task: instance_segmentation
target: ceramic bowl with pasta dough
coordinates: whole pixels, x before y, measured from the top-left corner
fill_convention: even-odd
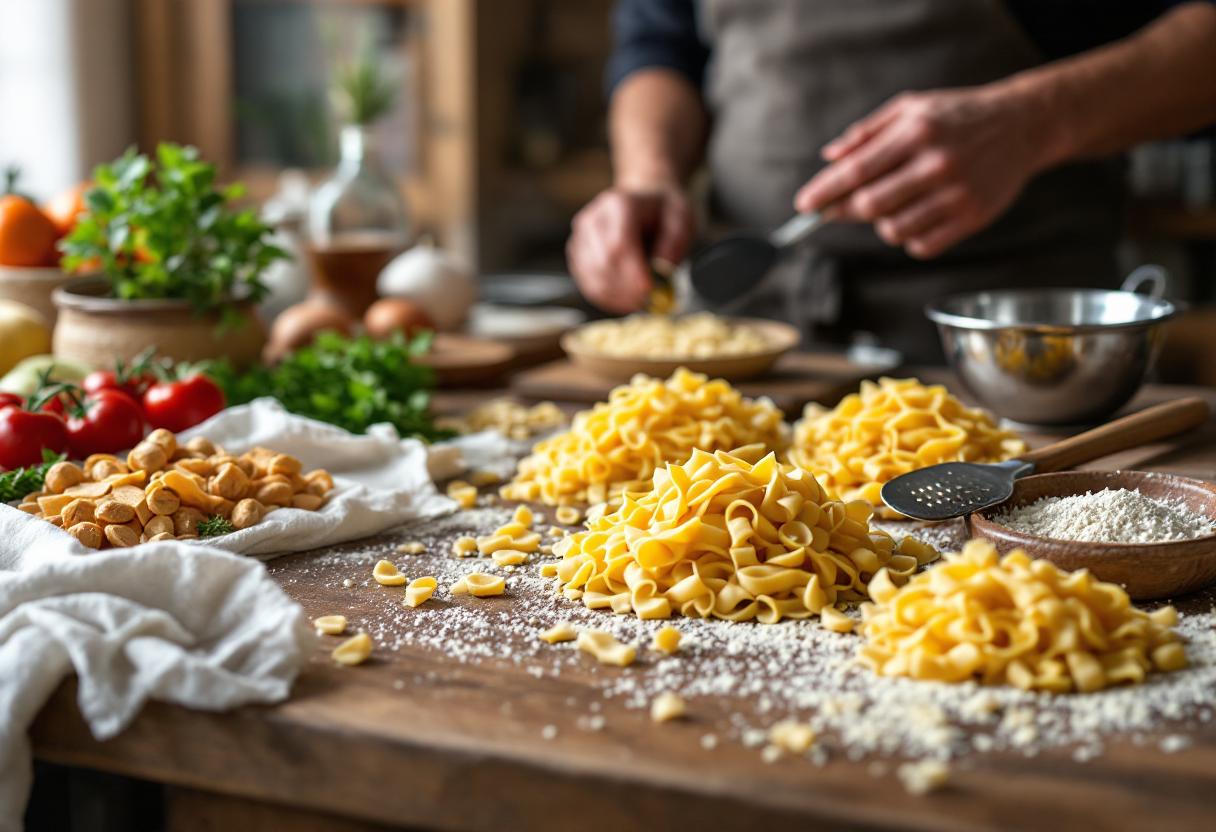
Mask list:
[[[937,325],[947,359],[963,385],[985,406],[1004,418],[1031,425],[1080,425],[1101,422],[1131,399],[1155,364],[1163,341],[1165,322],[1179,313],[1179,307],[1163,298],[1167,274],[1158,266],[1145,266],[1131,273],[1119,291],[1044,289],[988,291],[951,296],[928,304],[924,312]],[[1133,291],[1146,281],[1152,284],[1151,295]]]
[[[732,382],[754,378],[769,371],[777,359],[797,346],[802,335],[796,327],[776,321],[750,318],[717,318],[706,313],[682,318],[642,315],[611,321],[598,321],[579,327],[563,335],[561,345],[574,364],[607,379],[626,381],[639,373],[665,379],[680,367]],[[666,352],[672,339],[665,336],[662,321],[677,325],[699,316],[711,323],[704,338],[693,338],[698,344],[696,351],[683,351],[677,355]],[[721,337],[726,349],[714,351],[712,337]],[[721,336],[725,331],[724,327],[736,334]]]
[[[1216,484],[1180,476],[1138,471],[1074,471],[1030,476],[1017,481],[1012,497],[1003,504],[970,515],[967,522],[972,537],[991,541],[1002,555],[1019,547],[1032,557],[1046,559],[1066,570],[1088,569],[1097,579],[1121,585],[1134,601],[1185,595],[1216,582],[1216,533],[1186,540],[1155,543],[1100,543],[1051,539],[1013,530],[990,519],[1006,509],[1027,506],[1045,497],[1064,497],[1111,489],[1136,489],[1149,498],[1180,504],[1216,524]]]

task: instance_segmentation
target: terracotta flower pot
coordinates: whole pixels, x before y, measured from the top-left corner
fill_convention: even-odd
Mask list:
[[[105,296],[110,288],[103,279],[87,278],[58,287],[51,296],[59,314],[53,337],[53,351],[56,356],[80,361],[98,367],[110,367],[118,358],[127,361],[151,345],[157,346],[157,355],[169,357],[175,362],[227,358],[236,368],[243,368],[258,360],[266,339],[266,330],[252,301],[239,302],[236,307],[247,323],[217,336],[219,313],[196,315],[186,300],[122,300]]]

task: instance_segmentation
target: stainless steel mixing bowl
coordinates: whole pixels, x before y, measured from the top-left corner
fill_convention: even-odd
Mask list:
[[[1165,322],[1179,313],[1178,306],[1162,298],[1168,276],[1160,266],[1142,266],[1130,274],[1119,291],[1052,289],[989,291],[950,296],[927,304],[925,313],[937,325],[948,361],[967,389],[984,405],[1003,417],[1031,425],[1078,425],[1101,421],[1127,402],[1137,391],[1159,356]],[[1152,283],[1150,295],[1135,292],[1145,282]]]

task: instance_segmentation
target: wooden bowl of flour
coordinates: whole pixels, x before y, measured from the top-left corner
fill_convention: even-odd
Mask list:
[[[1002,555],[1019,547],[1032,557],[1047,559],[1065,570],[1088,569],[1098,579],[1121,585],[1133,600],[1144,600],[1181,596],[1216,582],[1216,533],[1185,540],[1154,543],[1101,543],[1061,540],[1037,536],[998,525],[992,518],[1007,509],[1027,506],[1045,497],[1064,497],[1111,489],[1138,490],[1147,497],[1183,506],[1216,524],[1216,484],[1173,475],[1133,471],[1085,471],[1035,475],[1018,481],[1008,502],[969,515],[968,526],[972,537],[991,541]]]

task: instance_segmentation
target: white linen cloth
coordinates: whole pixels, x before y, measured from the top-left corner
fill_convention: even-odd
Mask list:
[[[149,698],[205,710],[223,710],[249,703],[282,701],[316,645],[316,637],[300,608],[268,577],[260,562],[237,554],[266,558],[368,537],[408,521],[443,516],[457,507],[437,490],[431,477],[450,476],[472,466],[508,470],[521,449],[496,433],[486,432],[428,448],[416,439],[401,439],[390,425],[375,425],[363,436],[288,413],[272,398],[228,409],[178,437],[181,442],[200,435],[238,455],[259,444],[298,457],[306,470],[324,468],[335,475],[335,492],[319,512],[280,508],[251,529],[200,541],[171,541],[103,552],[90,551],[56,527],[6,505],[0,505],[0,832],[18,832],[31,781],[28,727],[63,679],[74,670],[79,679],[79,707],[94,736],[103,740],[122,732]]]
[[[316,647],[316,637],[302,610],[269,577],[259,561],[173,541],[102,552],[90,551],[52,525],[6,505],[0,505],[0,706],[0,832],[19,832],[32,777],[28,728],[51,694],[73,670],[79,678],[78,707],[96,739],[104,740],[122,732],[149,698],[212,712],[285,699],[296,676]]]
[[[263,398],[222,412],[178,436],[183,443],[199,435],[239,456],[258,444],[300,458],[305,471],[323,467],[334,475],[336,489],[327,503],[317,512],[279,508],[254,527],[200,542],[204,545],[240,554],[270,557],[289,552],[304,551],[372,536],[407,521],[437,517],[455,511],[456,503],[438,492],[428,471],[428,449],[421,441],[400,438],[392,425],[373,425],[366,435],[354,435],[338,427],[289,413],[275,399]]]

